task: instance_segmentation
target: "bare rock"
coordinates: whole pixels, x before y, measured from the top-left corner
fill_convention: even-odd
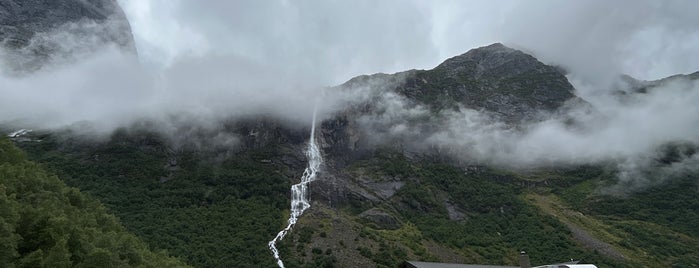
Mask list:
[[[377,229],[383,229],[394,230],[400,228],[401,224],[394,216],[378,208],[373,208],[363,212],[359,215],[361,218],[366,220],[373,224]]]

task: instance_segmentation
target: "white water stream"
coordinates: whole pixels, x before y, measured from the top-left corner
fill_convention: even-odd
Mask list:
[[[276,247],[276,243],[282,240],[295,224],[304,211],[310,207],[309,194],[309,184],[316,179],[316,175],[323,160],[316,142],[315,141],[316,110],[314,110],[310,139],[305,153],[308,159],[308,164],[301,178],[300,183],[291,186],[291,213],[288,221],[288,225],[277,234],[275,238],[268,243],[268,246],[272,252],[274,257],[277,261],[279,267],[284,268],[284,264],[277,248]]]

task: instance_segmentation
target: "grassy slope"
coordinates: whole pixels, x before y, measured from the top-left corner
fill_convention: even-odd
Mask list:
[[[500,264],[516,265],[518,250],[528,250],[534,264],[558,263],[573,258],[605,266],[624,267],[625,263],[586,249],[576,242],[571,233],[562,222],[544,212],[523,197],[529,190],[516,186],[521,179],[517,174],[484,168],[478,171],[467,173],[460,169],[446,164],[424,162],[420,163],[411,163],[398,154],[386,153],[379,153],[376,158],[367,161],[359,162],[349,169],[365,174],[371,174],[375,177],[399,177],[406,178],[408,182],[391,199],[385,211],[394,211],[397,217],[403,222],[403,226],[411,226],[412,240],[418,240],[421,247],[407,248],[407,255],[413,259],[424,260],[447,260],[452,259],[467,263]],[[445,206],[447,200],[466,213],[465,220],[450,220]],[[402,245],[416,245],[410,238],[401,239],[402,235],[387,235]],[[390,266],[399,263],[406,254],[393,256],[382,257],[393,261]],[[433,242],[441,245],[442,249],[436,250],[426,245]],[[456,252],[456,257],[441,253],[445,251]],[[373,230],[379,233],[389,233],[395,231]],[[428,248],[424,254],[420,254],[423,248]]]
[[[699,190],[699,184],[695,174],[669,180],[664,184],[623,198],[596,194],[600,182],[599,178],[582,182],[573,186],[558,190],[547,198],[535,197],[536,202],[539,206],[552,208],[549,212],[562,221],[570,222],[587,230],[611,245],[628,259],[648,267],[699,267],[699,205],[699,201],[696,197]]]

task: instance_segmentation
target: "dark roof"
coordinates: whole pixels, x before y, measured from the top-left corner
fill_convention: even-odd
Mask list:
[[[402,267],[407,268],[520,268],[515,266],[506,266],[486,265],[464,264],[439,263],[433,262],[424,262],[410,261],[406,261]]]

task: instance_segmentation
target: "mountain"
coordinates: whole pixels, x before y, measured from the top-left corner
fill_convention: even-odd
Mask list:
[[[312,205],[289,236],[278,245],[287,267],[393,267],[406,260],[494,264],[516,264],[519,250],[526,249],[535,264],[556,263],[575,258],[604,267],[683,266],[697,263],[699,214],[694,196],[699,192],[695,173],[679,174],[667,183],[623,198],[600,194],[597,187],[614,183],[618,170],[612,165],[557,166],[530,170],[512,170],[475,163],[457,163],[438,151],[412,152],[401,143],[372,144],[370,131],[361,126],[364,116],[381,112],[381,99],[369,99],[319,123],[318,137],[325,160],[318,180],[311,184]],[[196,267],[270,267],[275,265],[266,243],[284,226],[289,212],[289,186],[297,182],[307,162],[303,153],[309,130],[294,128],[266,115],[223,121],[216,131],[188,129],[186,138],[174,139],[157,131],[157,122],[142,122],[117,130],[105,139],[93,139],[68,129],[57,131],[35,131],[13,139],[29,156],[70,185],[95,196],[121,220],[127,229],[145,240],[153,248],[162,249]],[[519,51],[496,44],[473,50],[444,62],[434,69],[356,77],[331,90],[360,90],[368,87],[379,98],[392,91],[411,105],[427,106],[427,116],[417,122],[436,122],[442,112],[473,108],[490,113],[513,125],[538,118],[533,115],[552,113],[576,98],[569,83],[558,71]],[[237,136],[238,145],[223,149],[208,145],[222,134]],[[668,151],[680,157],[693,154],[692,146]],[[512,77],[527,77],[525,81]]]
[[[633,93],[646,93],[650,90],[660,87],[669,83],[675,82],[686,81],[694,81],[699,80],[699,71],[689,74],[680,74],[671,76],[656,80],[649,81],[641,80],[635,78],[628,75],[622,75],[620,78],[623,84],[623,89],[618,89],[619,93],[624,94],[628,92]]]
[[[428,116],[416,119],[410,118],[413,123],[423,125],[419,135],[428,135],[441,127],[433,126],[443,112],[467,109],[476,110],[493,115],[494,120],[509,122],[514,125],[536,119],[541,114],[555,112],[571,101],[580,101],[573,93],[573,87],[564,75],[555,68],[542,63],[530,55],[497,43],[487,46],[473,49],[461,55],[448,59],[433,69],[429,70],[413,70],[392,74],[377,74],[369,76],[358,76],[330,90],[354,91],[364,87],[379,90],[379,97],[391,92],[400,95],[408,105],[421,105],[427,107],[432,113]],[[340,171],[365,157],[375,154],[376,146],[371,140],[375,130],[361,126],[363,117],[381,110],[381,104],[370,100],[358,109],[351,108],[322,123],[319,138],[321,145],[331,157],[326,165],[330,169],[339,168],[332,171],[330,176],[341,176],[330,185],[326,185],[326,181],[318,182],[317,196],[329,196],[327,192],[335,193],[333,203],[343,202],[343,195],[347,194],[349,199],[358,198],[365,201],[378,202],[393,195],[394,187],[400,187],[405,184],[406,180],[395,180],[376,187],[356,179],[354,175],[344,174]],[[400,140],[398,145],[393,147],[383,144],[383,149],[397,150],[403,154],[411,154],[406,141]],[[435,157],[444,159],[444,155],[427,153],[427,158]],[[416,159],[425,159],[424,152],[419,152]],[[254,129],[255,132],[265,133],[265,129]],[[389,192],[388,196],[381,191]]]
[[[551,117],[570,103],[584,103],[559,69],[545,64],[523,52],[494,43],[451,58],[432,69],[360,76],[326,90],[361,94],[366,97],[318,123],[317,138],[326,161],[311,188],[312,205],[286,239],[277,245],[287,267],[394,267],[407,260],[516,265],[520,249],[529,252],[533,264],[559,263],[574,258],[603,267],[695,267],[699,260],[699,188],[696,171],[676,172],[670,167],[696,156],[697,145],[679,142],[658,149],[665,152],[653,161],[647,176],[663,175],[663,184],[623,196],[601,194],[600,189],[618,182],[619,167],[611,163],[564,165],[514,170],[473,161],[457,161],[438,147],[417,148],[411,141],[433,134],[455,114],[474,111],[511,130]],[[27,158],[4,138],[0,143],[0,200],[11,205],[0,207],[0,231],[7,233],[1,257],[4,264],[18,261],[33,266],[75,265],[85,260],[110,260],[122,266],[170,266],[183,262],[196,267],[273,267],[275,263],[267,244],[286,223],[289,213],[290,185],[297,183],[306,165],[305,148],[310,130],[294,126],[266,114],[218,121],[216,129],[204,129],[182,121],[171,134],[161,132],[157,121],[141,121],[116,129],[105,137],[96,137],[72,128],[15,132],[10,126],[0,126]],[[2,39],[10,60],[33,59],[12,66],[34,70],[53,58],[94,48],[68,50],[35,40],[50,40],[52,29],[69,30],[71,38],[98,36],[96,45],[106,43],[133,51],[133,42],[127,22],[115,1],[0,1]],[[398,125],[410,129],[413,136],[399,136],[385,129]],[[395,113],[395,106],[409,111],[407,116]]]
[[[573,94],[574,88],[557,68],[544,64],[533,57],[520,51],[496,43],[491,45],[474,49],[461,55],[450,58],[431,70],[414,70],[392,75],[379,74],[372,76],[362,76],[353,78],[340,87],[359,87],[377,83],[376,79],[401,81],[391,87],[399,93],[407,98],[427,105],[434,109],[454,108],[458,105],[475,110],[483,110],[493,113],[501,119],[511,122],[534,118],[539,112],[554,112],[566,102],[577,97]]]
[[[116,0],[0,0],[0,45],[5,51],[2,56],[5,68],[17,73],[35,70],[56,57],[65,57],[72,53],[91,51],[106,44],[113,44],[130,53],[136,53],[135,45],[128,20]],[[53,33],[60,28],[60,34]]]

